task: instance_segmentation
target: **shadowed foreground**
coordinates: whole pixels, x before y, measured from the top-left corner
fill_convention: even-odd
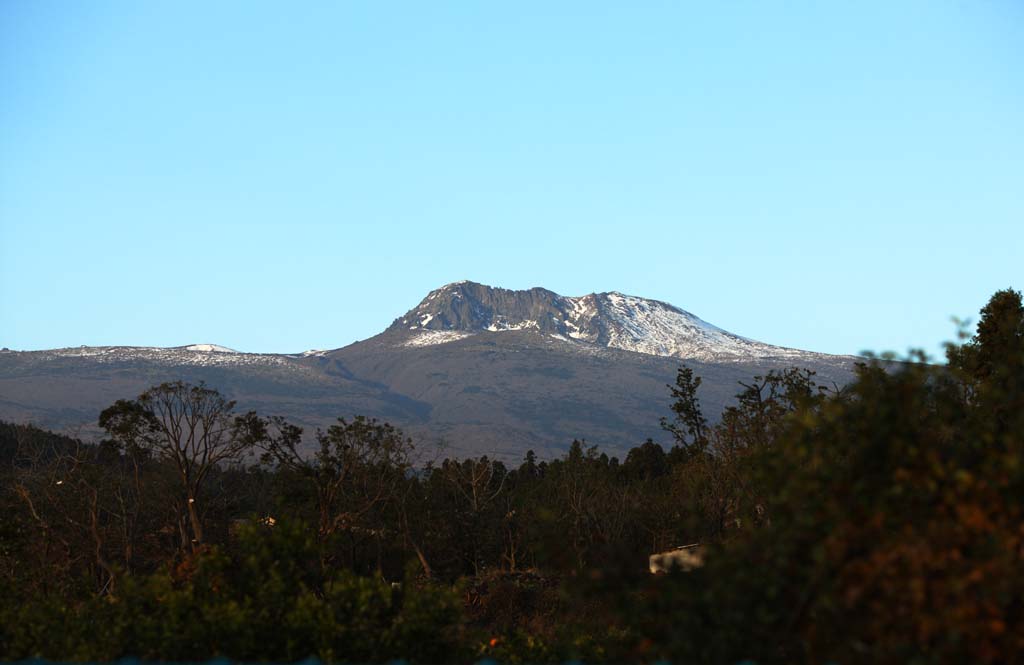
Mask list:
[[[683,367],[671,391],[672,419],[663,423],[670,450],[648,440],[620,460],[577,441],[562,458],[543,462],[531,454],[516,468],[482,457],[412,467],[413,442],[391,426],[363,418],[343,421],[320,433],[313,457],[298,454],[301,431],[283,420],[245,413],[204,385],[164,384],[105,410],[100,422],[107,437],[96,446],[22,426],[0,426],[3,487],[0,509],[0,656],[10,659],[203,661],[215,656],[242,661],[413,662],[586,662],[775,663],[1005,663],[1024,659],[1024,313],[1019,292],[996,293],[983,311],[975,338],[949,351],[949,364],[862,365],[853,384],[838,390],[816,385],[813,373],[796,369],[769,374],[739,388],[737,404],[710,425],[697,398],[700,376]],[[699,561],[666,574],[649,573],[650,555],[693,543],[701,544]]]

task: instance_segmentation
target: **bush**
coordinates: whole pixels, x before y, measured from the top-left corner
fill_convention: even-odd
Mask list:
[[[768,524],[709,548],[704,568],[648,581],[647,590],[623,619],[650,640],[642,654],[685,662],[732,663],[749,657],[760,663],[906,663],[1017,662],[1024,658],[1024,529],[1024,422],[1019,395],[977,382],[955,365],[949,369],[911,363],[892,372],[875,365],[864,367],[847,394],[816,409],[793,413],[774,444],[762,451],[754,470],[764,487],[773,488],[767,499]]]
[[[0,610],[5,628],[0,637],[4,657],[14,659],[38,657],[54,660],[112,660],[128,656],[153,660],[198,661],[217,656],[238,660],[296,661],[313,655],[326,662],[382,662],[393,658],[433,662],[460,658],[462,621],[457,597],[452,592],[428,586],[411,586],[401,590],[379,580],[356,576],[348,571],[321,571],[317,548],[302,525],[268,527],[252,524],[240,530],[237,548],[230,552],[213,547],[171,569],[145,577],[123,579],[116,592],[71,606],[44,600],[19,606],[8,603]]]

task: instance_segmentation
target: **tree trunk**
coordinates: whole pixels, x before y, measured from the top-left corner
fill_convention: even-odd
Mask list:
[[[419,561],[423,569],[425,576],[429,579],[433,579],[433,574],[432,569],[427,560],[424,554],[418,545],[410,539],[412,545]]]
[[[194,498],[190,497],[187,504],[189,517],[193,535],[192,542],[193,550],[203,543],[203,535],[202,526],[198,515]]]

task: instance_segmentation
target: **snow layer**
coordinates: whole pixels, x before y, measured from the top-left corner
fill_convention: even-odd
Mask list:
[[[511,324],[502,316],[498,316],[495,321],[485,329],[491,332],[508,331],[522,330],[531,328],[535,329],[539,329],[539,325],[537,321],[529,320]]]
[[[402,346],[411,347],[417,347],[430,346],[452,342],[471,336],[474,333],[459,331],[448,331],[424,330],[417,333],[402,343]]]
[[[307,374],[312,370],[296,361],[295,356],[238,352],[216,345],[203,344],[180,347],[89,347],[85,346],[48,350],[23,352],[43,361],[62,358],[87,358],[92,362],[103,364],[131,363],[142,362],[160,365],[179,366],[199,366],[204,367],[221,366],[273,367],[294,373]]]
[[[709,360],[781,358],[797,357],[808,352],[769,345],[742,337],[713,326],[690,313],[662,302],[612,292],[604,295],[601,303],[607,323],[606,346],[652,355]]]
[[[192,351],[218,352],[221,353],[238,353],[235,350],[222,346],[214,344],[195,344],[184,347],[185,350]]]

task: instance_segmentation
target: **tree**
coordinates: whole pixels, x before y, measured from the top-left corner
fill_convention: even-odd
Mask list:
[[[383,520],[370,521],[372,514],[397,500],[400,485],[411,466],[412,440],[392,425],[357,415],[352,421],[341,418],[325,431],[317,431],[317,448],[311,457],[303,455],[300,450],[302,429],[277,418],[253,423],[251,429],[264,451],[263,460],[297,472],[315,486],[318,516],[318,534],[321,544],[325,544],[333,535],[344,532],[353,537],[357,532],[379,539],[384,528]],[[268,429],[274,433],[265,435]]]
[[[628,619],[653,647],[636,659],[731,663],[746,659],[762,663],[823,662],[862,663],[983,663],[1020,662],[1024,656],[1024,544],[1022,492],[1024,485],[1024,384],[1020,366],[1024,313],[1019,294],[1003,290],[983,309],[978,334],[962,348],[950,350],[950,369],[918,362],[860,365],[856,381],[839,394],[819,395],[803,376],[778,377],[776,390],[762,378],[744,392],[730,431],[746,460],[741,477],[759,488],[772,518],[710,547],[704,568],[652,582],[643,604]]]
[[[621,467],[622,472],[631,480],[651,481],[669,474],[670,468],[666,455],[662,447],[651,439],[647,439],[644,444],[629,451]]]
[[[498,498],[508,495],[506,484],[509,474],[505,466],[499,462],[483,456],[477,459],[470,458],[463,461],[446,459],[436,471],[437,476],[449,490],[460,531],[459,537],[462,545],[462,557],[470,570],[477,574],[486,566],[488,545],[494,545],[493,549],[498,549],[497,543],[505,536],[496,527],[502,524],[511,509]]]
[[[221,466],[238,462],[254,446],[254,433],[250,427],[253,419],[234,416],[234,403],[204,384],[194,385],[179,381],[157,385],[147,390],[135,400],[120,400],[102,412],[98,424],[107,431],[112,441],[128,454],[143,451],[168,464],[174,469],[178,481],[179,495],[175,508],[178,515],[182,539],[196,548],[204,542],[203,513],[202,506],[203,492],[211,472]],[[186,534],[186,518],[190,534]]]
[[[964,371],[975,380],[984,380],[1000,373],[1017,369],[1024,349],[1024,306],[1020,292],[1008,288],[995,293],[982,309],[976,333],[970,341],[960,347],[950,346],[946,352],[950,364]]]
[[[633,504],[631,488],[618,482],[618,464],[612,465],[612,460],[598,453],[597,446],[587,446],[585,440],[573,440],[566,454],[549,465],[546,479],[551,489],[550,500],[556,512],[557,537],[563,551],[561,561],[554,562],[564,568],[582,569],[589,565],[598,565],[617,544],[636,545],[625,535],[634,533],[635,521],[629,511]],[[573,555],[575,560],[567,560],[567,555]]]
[[[662,428],[671,433],[681,448],[696,453],[703,451],[708,445],[707,432],[708,423],[701,410],[697,393],[702,378],[694,376],[693,369],[683,366],[678,371],[675,386],[669,385],[673,402],[670,407],[675,415],[674,421],[662,418],[661,422]]]
[[[947,350],[947,357],[950,367],[961,376],[969,398],[993,413],[999,422],[1005,424],[1011,415],[1024,409],[1024,308],[1020,292],[1008,288],[995,293],[982,310],[976,333],[968,342],[959,347],[950,345]]]
[[[814,371],[790,368],[783,371],[769,371],[765,376],[755,376],[750,384],[739,382],[743,390],[737,394],[737,405],[726,408],[722,415],[721,423],[715,428],[715,445],[719,451],[743,448],[756,448],[768,446],[777,438],[787,416],[802,408],[820,406],[829,389],[814,383]]]

